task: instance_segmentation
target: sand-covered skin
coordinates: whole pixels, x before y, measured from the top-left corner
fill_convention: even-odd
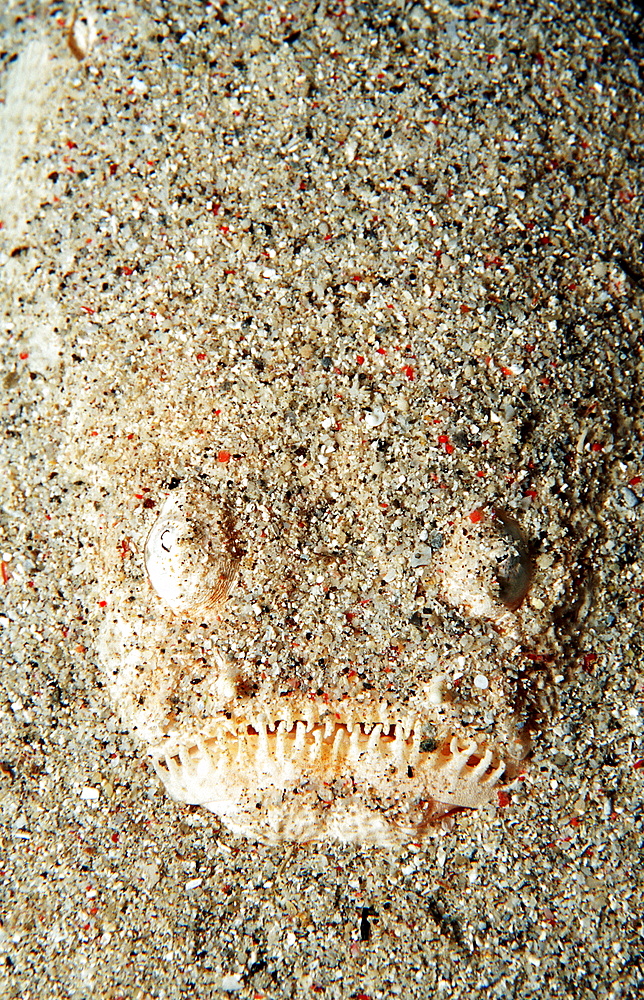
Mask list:
[[[251,996],[328,995],[632,995],[641,981],[641,879],[637,852],[641,826],[641,668],[638,664],[642,442],[638,395],[642,321],[640,81],[635,16],[572,6],[535,12],[460,8],[250,11],[241,8],[147,12],[125,5],[96,14],[96,42],[82,64],[69,52],[60,15],[6,16],[0,172],[4,387],[4,683],[2,805],[6,851],[2,939],[10,996],[208,996],[221,988]],[[307,543],[331,573],[342,556],[341,587],[371,604],[334,605],[326,623],[303,571],[288,595],[304,591],[307,621],[290,624],[300,643],[292,674],[323,691],[331,678],[347,686],[354,656],[336,627],[342,617],[362,655],[356,674],[379,691],[389,683],[397,704],[414,697],[433,627],[441,657],[448,633],[460,657],[495,638],[489,626],[469,623],[434,586],[431,565],[451,528],[472,512],[502,506],[533,540],[537,567],[530,597],[516,615],[557,616],[520,648],[559,694],[562,714],[543,727],[520,785],[492,809],[460,816],[452,831],[420,848],[258,847],[227,835],[207,812],[170,803],[114,714],[105,683],[106,622],[128,595],[158,615],[158,599],[145,585],[141,544],[174,480],[221,479],[245,491],[245,517],[264,507],[267,538],[253,567],[258,579],[272,580],[271,562]],[[289,663],[278,635],[261,682],[287,680]],[[246,624],[280,609],[261,610],[238,596],[237,610]],[[464,666],[477,676],[484,652]]]

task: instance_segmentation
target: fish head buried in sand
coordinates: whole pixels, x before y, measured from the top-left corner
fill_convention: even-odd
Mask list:
[[[169,339],[158,363],[142,366],[117,392],[102,394],[101,359],[84,364],[83,382],[101,402],[98,434],[95,408],[80,389],[71,403],[69,449],[90,482],[84,516],[101,613],[97,648],[115,706],[149,753],[155,769],[173,799],[208,807],[233,831],[270,842],[324,840],[387,844],[424,837],[451,812],[497,801],[498,792],[515,779],[530,749],[532,732],[553,712],[553,674],[561,672],[585,547],[592,533],[581,531],[575,511],[601,456],[587,441],[589,422],[577,415],[592,388],[582,369],[561,364],[558,390],[553,387],[539,434],[528,433],[504,400],[492,406],[500,380],[537,384],[542,369],[504,374],[490,357],[468,363],[436,334],[416,335],[413,346],[382,335],[355,362],[325,360],[333,345],[322,343],[321,360],[287,361],[293,345],[285,343],[269,377],[245,347],[247,326],[231,323],[226,337],[213,332],[206,356]],[[553,394],[575,398],[569,407]]]

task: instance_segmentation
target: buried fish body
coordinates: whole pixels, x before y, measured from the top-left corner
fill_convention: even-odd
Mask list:
[[[212,809],[231,830],[269,842],[326,840],[387,844],[423,837],[449,812],[488,803],[517,778],[536,732],[556,711],[554,679],[566,674],[590,583],[586,553],[598,548],[611,462],[626,454],[636,370],[627,346],[641,321],[636,281],[571,218],[585,218],[591,193],[599,206],[615,203],[612,168],[573,159],[566,135],[602,136],[602,102],[593,94],[570,104],[565,134],[551,131],[532,57],[494,80],[494,115],[485,81],[451,88],[447,115],[439,70],[434,95],[425,78],[426,41],[406,43],[405,117],[399,114],[403,91],[381,91],[376,105],[362,87],[371,76],[371,27],[362,23],[345,62],[320,45],[313,68],[299,43],[226,65],[239,86],[234,111],[224,72],[206,79],[175,60],[163,65],[167,80],[141,112],[147,138],[164,120],[163,148],[155,158],[142,150],[146,182],[114,165],[105,181],[85,176],[72,230],[75,275],[59,293],[73,320],[60,403],[67,427],[59,462],[78,495],[76,525],[91,580],[87,603],[97,617],[96,649],[115,706],[148,753],[170,796]],[[131,115],[126,92],[115,86],[108,96],[117,112],[82,136],[85,163],[102,162]],[[436,45],[460,67],[459,35],[437,15]],[[636,245],[632,219],[621,202],[613,218],[616,246]],[[81,316],[76,291],[84,281],[96,307]],[[285,151],[283,131],[289,121],[298,139],[297,154]],[[607,149],[628,143],[611,117]],[[621,165],[620,184],[636,191],[635,167]]]

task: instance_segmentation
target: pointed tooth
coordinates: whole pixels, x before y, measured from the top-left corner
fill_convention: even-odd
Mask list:
[[[183,770],[182,763],[181,761],[177,759],[176,755],[174,755],[166,760],[168,764],[170,772],[174,778],[178,778],[181,774]]]
[[[393,754],[396,761],[401,762],[406,761],[406,742],[404,738],[404,730],[402,724],[396,723],[395,728],[394,726],[395,737],[392,749]]]
[[[176,764],[174,763],[169,755],[163,755],[158,758],[153,758],[153,767],[158,776],[163,780],[167,779],[168,775],[171,777],[175,776],[177,769]]]
[[[450,751],[453,755],[447,766],[452,774],[460,778],[465,770],[468,759],[477,751],[478,746],[475,740],[470,740],[464,749],[459,749],[458,740],[455,735],[450,742]]]
[[[263,754],[268,755],[268,734],[267,725],[265,719],[259,718],[253,728],[257,729],[258,735],[258,749]]]
[[[413,728],[409,731],[409,736],[407,739],[411,738],[411,747],[406,740],[407,752],[406,750],[407,764],[412,767],[416,767],[421,757],[421,753],[420,748],[422,732],[419,720],[414,720]]]
[[[223,733],[230,735],[236,735],[236,729],[232,720],[228,719],[224,716],[219,716],[214,719],[214,725],[212,728],[211,732],[218,737]]]
[[[458,739],[454,736],[450,742],[450,750],[452,757],[449,763],[449,768],[451,772],[460,778],[464,770],[469,754],[466,750],[459,749]]]
[[[493,786],[497,784],[505,772],[506,768],[505,763],[500,762],[497,768],[490,774],[486,780],[486,782]]]
[[[493,753],[488,749],[483,755],[479,763],[471,770],[471,778],[478,783],[493,788],[499,781],[506,770],[506,764],[501,760],[496,767],[488,773],[487,772],[493,760]]]
[[[478,782],[482,779],[489,767],[493,759],[493,755],[491,751],[487,749],[479,762],[473,769],[470,776],[477,782]]]
[[[315,727],[313,730],[313,740],[309,749],[309,759],[313,761],[320,756],[320,754],[323,736],[323,731],[322,727]]]
[[[336,726],[334,720],[328,716],[324,723],[324,739],[327,740],[332,734],[335,730]]]
[[[296,723],[295,732],[296,732],[293,750],[294,753],[300,753],[304,747],[305,743],[306,730],[307,730],[306,724],[301,720]]]
[[[279,760],[283,761],[284,759],[286,735],[286,722],[281,721],[277,727],[276,742],[276,755]]]
[[[382,731],[382,725],[377,723],[374,727],[369,737],[368,746],[368,751],[373,752],[379,746],[380,738]]]
[[[251,754],[251,749],[250,738],[246,731],[244,734],[231,741],[231,757],[234,764],[238,766],[246,766],[248,759]]]
[[[307,733],[311,732],[317,720],[317,711],[316,707],[313,703],[309,703],[305,708],[303,713],[307,728]]]
[[[338,727],[335,734],[332,747],[332,758],[336,760],[343,755],[343,753],[345,742],[348,739],[346,731],[343,727]]]
[[[251,725],[255,728],[258,733],[263,729],[265,732],[269,727],[269,719],[265,712],[261,712],[253,719],[251,719]]]

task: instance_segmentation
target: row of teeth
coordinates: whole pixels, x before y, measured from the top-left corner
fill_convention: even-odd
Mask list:
[[[420,731],[413,721],[407,724],[400,722],[385,725],[376,722],[350,721],[328,717],[319,723],[300,719],[289,721],[268,719],[264,715],[247,721],[239,722],[232,720],[219,720],[219,727],[227,735],[242,739],[245,735],[254,736],[263,735],[296,734],[303,730],[305,735],[322,733],[322,738],[326,743],[340,728],[350,736],[357,734],[368,738],[377,731],[380,737],[396,740],[401,738],[407,741]]]
[[[287,729],[286,722],[277,723],[270,732],[267,725],[247,726],[243,732],[234,734],[237,754],[240,761],[250,754],[265,760],[272,757],[275,761],[298,760],[305,766],[313,766],[324,757],[327,767],[333,768],[363,758],[384,757],[400,771],[416,767],[423,758],[454,779],[466,779],[470,782],[492,786],[498,782],[505,770],[504,764],[496,761],[491,749],[479,746],[475,739],[464,741],[453,736],[434,749],[421,752],[422,738],[419,732],[407,733],[402,724],[391,726],[384,733],[382,725],[377,724],[367,733],[364,726],[355,726],[351,729],[328,720],[326,724],[309,728],[300,720]],[[164,755],[167,768],[173,772],[178,763],[185,766],[190,764],[192,755],[218,756],[223,750],[221,739],[198,737],[193,748],[181,747],[176,760],[172,755]]]
[[[385,731],[399,727],[403,728],[404,738],[408,739],[419,726],[418,720],[411,712],[407,718],[393,717],[391,707],[387,702],[369,706],[368,712],[369,717],[365,719],[365,705],[357,706],[352,710],[329,714],[327,707],[312,702],[299,705],[285,705],[280,708],[281,717],[277,720],[266,713],[229,720],[220,718],[215,721],[232,735],[241,736],[248,724],[258,732],[265,727],[270,734],[280,729],[291,732],[297,724],[304,723],[307,734],[319,726],[324,726],[326,739],[341,724],[350,734],[357,728],[367,735],[378,725]]]

